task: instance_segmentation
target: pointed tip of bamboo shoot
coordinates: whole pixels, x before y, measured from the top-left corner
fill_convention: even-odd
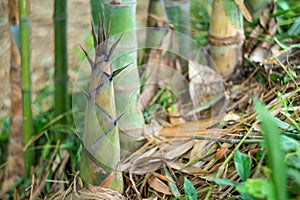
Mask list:
[[[93,60],[92,60],[88,54],[80,44],[79,45],[81,49],[84,53],[86,57],[87,58],[90,65],[93,70],[95,67]]]
[[[122,38],[124,34],[123,32],[120,37],[119,37],[117,41],[114,42],[110,49],[108,56],[108,58],[110,58],[116,47]]]
[[[94,48],[98,45],[98,41],[95,30],[95,27],[92,21],[91,22],[92,34],[93,38]]]
[[[121,68],[114,71],[113,70],[112,77],[113,78],[119,74],[120,73],[134,63],[129,63],[129,64],[123,67],[121,67]]]

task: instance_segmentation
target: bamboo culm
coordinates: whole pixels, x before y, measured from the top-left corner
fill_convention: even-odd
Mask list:
[[[27,145],[32,138],[33,134],[32,112],[31,87],[31,83],[30,60],[30,49],[29,26],[29,0],[19,0],[19,8],[20,30],[20,39],[21,45],[20,49],[21,57],[21,74],[22,96],[22,100],[23,122],[24,144],[27,148],[24,153],[24,164],[25,164],[24,168],[25,172],[24,173],[25,177],[29,178],[31,168],[34,163],[34,151],[31,150],[32,145],[28,146]]]
[[[62,124],[67,124],[67,118],[66,113],[69,109],[68,88],[68,67],[67,44],[67,28],[66,30],[67,22],[67,0],[55,0],[55,5],[54,18],[55,40],[55,82],[54,80],[55,86],[55,116],[64,115],[57,123]],[[57,141],[58,140],[62,140],[64,138],[62,134],[56,133],[55,137]]]
[[[114,85],[117,116],[124,114],[124,116],[118,122],[120,133],[120,140],[122,155],[127,155],[131,152],[133,152],[143,144],[143,135],[144,119],[141,110],[137,107],[140,84],[139,75],[137,65],[137,41],[135,29],[136,29],[136,0],[124,0],[117,3],[115,1],[105,0],[104,5],[104,12],[107,17],[106,22],[108,26],[109,22],[111,28],[110,32],[112,36],[119,34],[124,33],[123,37],[118,46],[118,50],[117,54],[121,56],[116,59],[111,65],[111,70],[117,70],[127,65],[131,65],[122,73],[126,76],[119,76],[114,79]]]

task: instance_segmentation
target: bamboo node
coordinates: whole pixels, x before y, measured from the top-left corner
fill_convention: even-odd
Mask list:
[[[210,45],[219,46],[224,46],[237,44],[241,44],[244,40],[245,39],[244,35],[238,32],[235,36],[224,37],[220,37],[209,34],[209,38],[208,41]]]
[[[134,5],[138,3],[136,1],[130,2],[120,2],[120,0],[113,0],[110,2],[104,2],[104,4],[108,5],[121,6],[125,6]]]

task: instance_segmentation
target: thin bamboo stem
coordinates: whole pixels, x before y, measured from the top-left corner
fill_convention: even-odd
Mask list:
[[[233,144],[237,144],[242,140],[238,139],[233,139],[219,138],[213,137],[201,136],[191,135],[190,137],[197,140],[204,140],[220,142],[224,143]],[[244,140],[243,144],[249,144],[258,143],[262,142],[262,140],[252,139],[247,139],[249,140]]]
[[[23,121],[24,145],[25,145],[29,142],[33,135],[32,113],[32,109],[31,104],[32,106],[31,93],[31,83],[30,60],[30,50],[29,27],[29,0],[19,0],[19,10],[20,28],[21,56],[21,73],[22,79],[21,77],[22,91],[22,99]],[[24,153],[25,174],[24,174],[27,179],[30,175],[31,166],[34,164],[34,152],[27,149]]]
[[[55,5],[54,18],[55,40],[55,115],[57,116],[62,115],[66,115],[62,119],[57,122],[60,124],[67,124],[67,118],[66,113],[69,108],[68,93],[68,67],[67,44],[67,31],[66,27],[67,23],[67,0],[55,0]],[[55,137],[59,140],[63,140],[63,135],[57,133]]]

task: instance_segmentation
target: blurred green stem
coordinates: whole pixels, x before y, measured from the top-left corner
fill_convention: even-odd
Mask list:
[[[55,116],[65,115],[69,108],[68,95],[68,66],[67,45],[67,32],[66,28],[67,22],[67,0],[55,0],[54,22],[55,36]],[[65,116],[57,122],[60,124],[67,124],[67,116]],[[55,136],[57,140],[62,140],[64,135],[57,133]]]

